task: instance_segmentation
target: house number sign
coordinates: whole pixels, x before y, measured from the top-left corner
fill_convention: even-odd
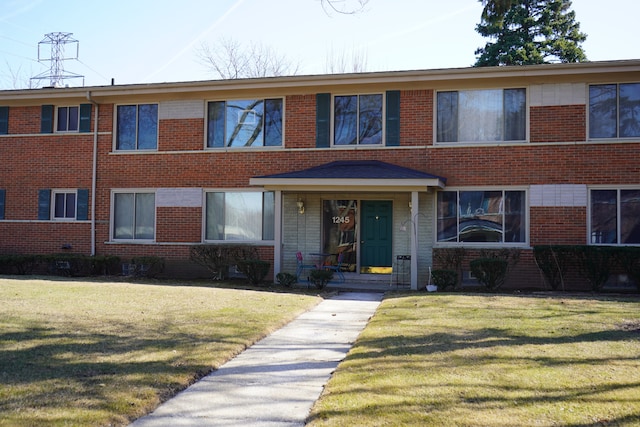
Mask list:
[[[332,217],[332,222],[335,224],[346,224],[350,223],[350,218],[348,217],[347,217],[336,216]]]

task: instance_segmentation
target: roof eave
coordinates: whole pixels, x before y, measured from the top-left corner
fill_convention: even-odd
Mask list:
[[[284,178],[256,177],[250,179],[250,185],[256,186],[260,186],[268,190],[293,191],[305,191],[318,192],[335,191],[346,192],[350,191],[365,192],[391,192],[398,191],[405,192],[410,191],[427,192],[434,188],[445,188],[445,182],[440,178],[418,179],[354,179],[334,178],[326,179],[308,178],[304,179],[296,178]]]
[[[29,89],[0,91],[0,102],[43,99],[70,98],[91,98],[99,102],[111,98],[146,95],[151,96],[158,94],[184,94],[217,91],[292,90],[296,91],[323,90],[343,86],[382,84],[393,84],[397,85],[447,81],[482,80],[513,78],[555,76],[586,75],[595,74],[640,72],[640,59],[628,60],[575,63],[546,64],[522,66],[475,67],[459,68],[358,73],[323,75],[304,75],[261,78],[180,82],[58,88]]]

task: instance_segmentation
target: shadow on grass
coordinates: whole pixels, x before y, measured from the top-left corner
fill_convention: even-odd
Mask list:
[[[579,298],[570,301],[579,304],[565,311],[530,307],[531,297],[516,297],[516,302],[506,308],[492,305],[497,295],[472,295],[480,304],[461,303],[455,298],[438,300],[431,297],[392,296],[387,297],[369,325],[372,331],[361,336],[344,363],[344,372],[339,369],[335,376],[347,375],[355,385],[347,390],[343,382],[339,388],[328,387],[328,402],[308,420],[357,420],[364,414],[378,414],[382,420],[388,414],[413,413],[420,422],[429,424],[432,415],[437,413],[440,421],[463,410],[473,413],[484,411],[498,413],[506,408],[547,406],[551,411],[558,406],[609,404],[622,408],[619,412],[598,414],[592,423],[567,423],[556,420],[566,426],[609,425],[628,425],[640,422],[640,372],[638,368],[640,341],[640,322],[614,322],[605,326],[601,319],[602,307],[590,307]],[[637,312],[638,298],[599,296],[590,300],[622,304],[624,312],[631,316]],[[517,374],[519,367],[532,370],[540,369],[543,373],[531,382],[520,382]],[[563,383],[545,382],[544,376],[562,371],[567,380]],[[607,350],[618,343],[627,349],[613,354]],[[531,319],[536,326],[530,330],[518,323]],[[609,378],[605,371],[613,367],[622,373]],[[573,322],[590,322],[574,330],[570,327]],[[583,370],[579,378],[572,378],[576,366]],[[598,381],[589,382],[590,374],[599,370],[604,374],[592,376]],[[594,352],[575,350],[583,347],[599,349]],[[378,381],[385,374],[396,381]],[[468,418],[470,425],[480,425],[481,421]],[[477,321],[474,314],[485,317],[484,321]],[[372,372],[377,373],[376,379],[368,380]],[[447,332],[447,319],[453,324]]]
[[[77,411],[88,412],[94,411],[96,419],[104,421],[104,413],[109,412],[110,425],[121,425],[144,414],[215,369],[213,360],[202,357],[191,357],[192,352],[197,351],[202,355],[204,345],[213,354],[223,348],[227,355],[239,353],[247,345],[232,336],[204,340],[202,335],[185,333],[165,328],[160,335],[147,338],[144,333],[123,322],[118,328],[127,333],[107,334],[79,331],[69,324],[67,332],[45,326],[33,326],[18,332],[0,332],[0,412],[20,420],[21,425],[51,425],[53,417],[62,416],[65,421],[83,424]],[[220,325],[221,330],[229,325]]]

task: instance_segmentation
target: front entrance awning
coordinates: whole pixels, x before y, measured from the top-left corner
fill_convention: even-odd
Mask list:
[[[430,188],[445,188],[446,178],[380,161],[336,161],[310,168],[297,171],[254,177],[250,179],[250,184],[263,187],[268,190],[297,191],[362,191],[367,192],[408,191],[428,192]]]

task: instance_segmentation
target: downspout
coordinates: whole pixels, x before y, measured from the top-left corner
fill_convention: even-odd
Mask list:
[[[99,104],[92,99],[90,91],[87,91],[86,97],[88,101],[95,105],[94,122],[93,157],[92,162],[92,173],[91,196],[91,256],[95,256],[96,252],[96,220],[95,216],[96,208],[96,197],[97,175],[97,162],[98,140],[98,122]]]

